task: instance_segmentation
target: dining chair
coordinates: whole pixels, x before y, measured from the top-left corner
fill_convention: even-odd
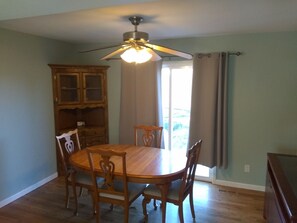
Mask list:
[[[135,126],[134,127],[134,144],[137,145],[142,145],[148,147],[152,147],[161,148],[161,143],[162,137],[163,127],[159,126],[139,125]]]
[[[97,150],[87,149],[88,157],[89,162],[91,169],[93,184],[93,196],[95,204],[96,218],[96,222],[99,223],[100,217],[100,202],[107,203],[111,204],[111,209],[113,209],[113,205],[119,205],[124,207],[124,222],[128,223],[129,217],[129,208],[132,203],[142,194],[146,186],[145,184],[141,184],[128,182],[127,178],[126,163],[126,152],[122,152],[110,150],[98,149]],[[98,184],[97,179],[98,177],[102,177],[104,179],[102,183]],[[116,166],[113,160],[120,160],[120,165]]]
[[[78,186],[80,189],[80,196],[82,193],[82,188],[86,188],[88,191],[92,190],[92,180],[90,174],[80,171],[74,169],[69,162],[69,157],[77,151],[81,150],[81,148],[77,129],[69,131],[58,136],[56,136],[57,141],[59,150],[59,154],[61,157],[62,164],[62,168],[64,173],[66,190],[66,198],[65,207],[68,208],[69,204],[69,188],[71,185],[73,192],[75,204],[75,214],[78,215],[78,199],[76,190]]]
[[[166,202],[172,203],[178,206],[178,210],[180,222],[184,223],[183,212],[183,202],[189,194],[191,213],[194,220],[195,216],[193,200],[193,188],[197,162],[198,160],[201,148],[202,140],[197,141],[188,151],[187,156],[187,160],[186,164],[182,178],[174,181],[170,185],[168,191],[168,195],[167,195],[165,204],[162,203],[162,205],[166,205]],[[159,188],[155,185],[150,185],[144,190],[143,194],[144,198],[142,202],[143,209],[143,213],[145,218],[145,222],[149,221],[148,220],[148,216],[146,207],[147,203],[149,203],[151,199],[161,200],[161,192]],[[166,220],[166,211],[165,214],[162,210],[162,214]]]
[[[161,148],[161,144],[162,138],[163,128],[162,126],[146,125],[136,125],[138,126],[134,126],[134,144],[138,146],[141,145],[142,145],[146,147],[152,147]],[[156,210],[158,205],[157,204],[156,200],[154,198],[154,204],[153,202],[154,208]]]

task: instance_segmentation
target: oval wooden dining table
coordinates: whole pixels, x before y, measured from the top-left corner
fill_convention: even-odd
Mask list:
[[[156,184],[160,188],[162,197],[162,212],[166,214],[166,199],[169,186],[171,182],[182,177],[186,162],[186,156],[185,152],[173,151],[150,147],[145,147],[132,145],[110,144],[106,144],[102,145],[98,145],[87,148],[92,150],[101,149],[105,149],[126,152],[126,165],[128,181],[130,182],[150,184]],[[86,148],[71,155],[70,162],[74,167],[84,171],[90,171],[90,167]],[[115,173],[120,174],[121,172],[119,163],[117,159],[114,159],[115,167]],[[162,222],[165,223],[166,216],[162,215]]]

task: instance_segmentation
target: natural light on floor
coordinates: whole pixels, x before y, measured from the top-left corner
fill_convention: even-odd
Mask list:
[[[204,177],[208,177],[206,178],[210,177],[210,172],[208,167],[201,165],[197,165],[196,169],[197,175],[199,172],[199,176]]]

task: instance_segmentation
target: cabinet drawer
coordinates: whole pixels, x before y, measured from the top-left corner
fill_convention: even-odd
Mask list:
[[[85,143],[86,147],[87,147],[100,144],[104,144],[106,143],[105,141],[105,137],[103,136],[87,136],[89,137],[85,137]]]
[[[85,136],[104,136],[105,134],[105,128],[93,128],[87,129],[87,128],[83,130],[84,137]]]

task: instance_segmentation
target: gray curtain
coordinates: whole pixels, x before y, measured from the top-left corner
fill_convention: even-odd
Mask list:
[[[213,53],[209,54],[195,54],[193,60],[193,74],[192,97],[191,112],[189,136],[189,145],[193,145],[197,140],[202,139],[202,147],[199,159],[199,163],[206,166],[211,167],[218,166],[216,167],[226,168],[228,164],[227,155],[227,103],[228,57],[228,53]]]
[[[160,61],[152,62],[152,61],[141,64],[130,64],[122,61],[121,68],[121,94],[120,117],[120,123],[119,142],[122,144],[134,144],[134,125],[158,125],[162,126],[162,112],[161,110],[162,106],[160,89],[161,81],[161,74],[162,62]]]

